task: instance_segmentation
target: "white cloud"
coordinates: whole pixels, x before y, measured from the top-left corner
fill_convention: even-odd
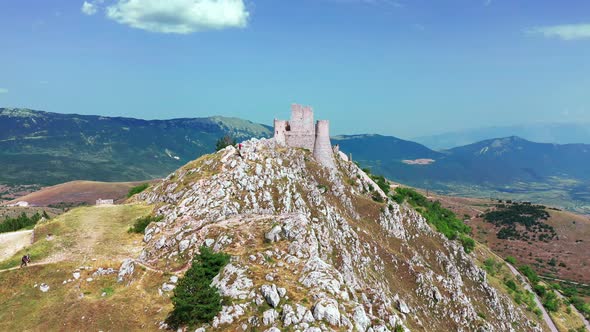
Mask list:
[[[8,89],[4,88],[0,88],[0,94],[4,94],[8,93]]]
[[[547,37],[554,37],[559,38],[565,40],[574,40],[581,39],[590,38],[590,24],[568,24],[564,25],[546,26],[539,27],[535,27],[525,30],[526,33],[533,34],[541,34]]]
[[[97,11],[98,8],[97,7],[95,3],[88,2],[84,1],[83,6],[82,4],[81,10],[84,14],[89,15],[94,15]]]
[[[246,26],[249,15],[243,0],[117,0],[116,3],[106,8],[107,17],[119,23],[128,25],[132,27],[154,32],[185,34],[205,30],[231,28],[241,28]]]

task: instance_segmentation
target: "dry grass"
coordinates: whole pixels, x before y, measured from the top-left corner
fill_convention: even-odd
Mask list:
[[[38,206],[45,206],[62,203],[85,203],[89,205],[94,205],[97,199],[113,199],[116,201],[121,201],[125,199],[128,192],[131,188],[143,182],[107,182],[85,181],[73,181],[45,188],[17,199],[19,201],[25,201]]]
[[[151,212],[151,207],[139,205],[122,205],[124,206],[79,208],[36,227],[37,242],[25,250],[32,253],[34,263],[45,262],[45,264],[0,273],[0,331],[30,330],[34,331],[53,330],[74,331],[105,331],[158,330],[157,324],[165,318],[171,307],[168,297],[159,296],[158,288],[167,278],[160,273],[142,270],[138,265],[129,285],[116,282],[116,275],[94,277],[92,281],[86,281],[98,267],[119,269],[122,259],[136,256],[141,247],[141,235],[127,233],[128,228],[136,218]],[[90,267],[80,271],[82,275],[79,280],[63,284],[64,280],[72,279],[72,272],[82,267]],[[2,268],[18,264],[20,253],[0,264]],[[43,293],[33,285],[47,283],[51,287],[47,293]],[[48,240],[49,233],[53,237]]]
[[[558,237],[547,242],[539,241],[507,240],[497,239],[496,234],[499,229],[477,216],[487,209],[493,208],[494,202],[484,199],[477,199],[437,196],[433,197],[440,200],[443,206],[453,210],[459,217],[468,216],[468,225],[472,227],[474,238],[478,241],[485,244],[502,257],[511,256],[516,257],[520,264],[532,265],[538,274],[553,276],[562,279],[585,283],[590,283],[590,265],[588,261],[588,253],[590,249],[590,222],[590,217],[565,211],[547,210],[551,216],[546,223],[554,228]],[[553,257],[558,263],[555,267],[548,264]]]

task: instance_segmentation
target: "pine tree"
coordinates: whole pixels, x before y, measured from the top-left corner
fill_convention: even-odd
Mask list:
[[[182,325],[187,325],[191,327],[197,324],[210,322],[221,310],[221,298],[217,288],[210,286],[213,279],[229,261],[230,256],[223,253],[215,253],[209,248],[204,246],[200,248],[200,254],[194,258],[191,267],[179,281],[172,298],[174,309],[166,320],[167,324],[175,329]]]

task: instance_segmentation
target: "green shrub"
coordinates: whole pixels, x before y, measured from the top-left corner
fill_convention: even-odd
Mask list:
[[[222,307],[220,295],[217,288],[210,286],[213,279],[229,261],[230,256],[224,253],[215,253],[208,247],[202,246],[200,249],[200,254],[193,259],[192,266],[178,282],[178,286],[174,289],[174,295],[171,300],[174,306],[173,310],[166,319],[166,323],[175,330],[182,326],[188,326],[192,329],[196,324],[208,323],[219,313]]]
[[[470,253],[475,248],[475,241],[466,234],[471,234],[471,229],[450,210],[442,207],[439,201],[431,202],[425,196],[410,188],[397,187],[392,197],[397,202],[401,202],[406,201],[418,211],[430,224],[434,226],[437,231],[443,234],[448,238],[452,240],[458,239],[463,246],[466,253]]]
[[[543,305],[547,310],[551,312],[555,312],[558,311],[560,302],[555,292],[551,290],[547,292],[543,298],[543,302],[542,300]]]
[[[539,281],[540,280],[538,276],[534,270],[531,267],[527,265],[522,265],[519,269],[521,272],[522,273],[528,278],[532,285],[536,285]]]
[[[507,256],[505,259],[505,261],[513,265],[516,265],[517,263],[516,258],[515,258],[512,256]]]
[[[33,216],[29,217],[23,212],[18,217],[14,218],[7,218],[2,222],[0,224],[0,233],[16,231],[26,228],[31,228],[37,224],[37,222],[43,217],[39,213],[35,213]],[[46,215],[45,211],[43,215]]]
[[[129,233],[145,233],[145,230],[150,223],[153,222],[158,222],[162,220],[164,216],[153,216],[149,215],[151,216],[140,217],[135,221],[133,226],[129,229]]]
[[[505,285],[510,289],[513,291],[515,291],[517,290],[517,286],[515,282],[513,281],[515,280],[510,279],[506,281],[505,280]]]
[[[130,189],[127,195],[128,198],[139,193],[140,193],[149,187],[149,183],[144,183]]]
[[[219,151],[223,149],[228,146],[237,144],[237,142],[233,137],[229,135],[226,135],[222,137],[216,142],[216,151]]]
[[[462,234],[458,236],[461,243],[463,246],[465,252],[468,253],[472,252],[475,247],[475,241],[471,238],[465,235]]]
[[[541,297],[544,297],[546,295],[547,291],[545,287],[541,285],[538,284],[534,286],[534,289],[535,293]]]

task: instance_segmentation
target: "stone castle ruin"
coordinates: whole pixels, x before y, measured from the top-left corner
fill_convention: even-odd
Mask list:
[[[332,169],[336,169],[332,146],[330,141],[329,130],[329,120],[318,120],[315,124],[312,107],[293,104],[291,107],[292,112],[290,121],[274,119],[274,138],[277,144],[293,147],[305,148],[312,152],[315,159],[321,164]]]

